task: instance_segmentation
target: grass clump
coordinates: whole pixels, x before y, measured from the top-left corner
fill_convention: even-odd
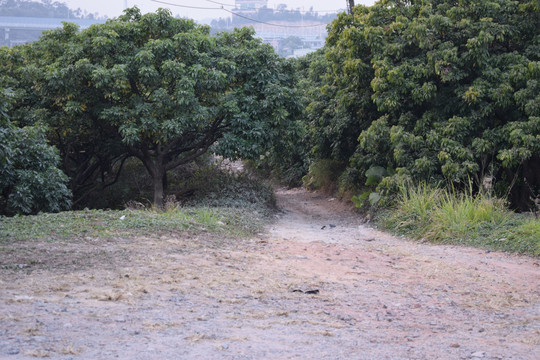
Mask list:
[[[380,214],[377,223],[387,230],[414,238],[432,242],[473,246],[482,248],[521,253],[540,257],[540,221],[526,215],[515,214],[508,210],[502,200],[483,194],[474,194],[470,188],[467,192],[458,193],[453,190],[435,188],[425,184],[421,184],[417,186],[402,186],[398,197],[397,206]]]

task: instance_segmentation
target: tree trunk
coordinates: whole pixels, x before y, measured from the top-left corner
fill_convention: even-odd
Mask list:
[[[163,184],[163,173],[158,171],[158,175],[157,173],[153,178],[154,196],[153,200],[154,206],[158,209],[162,209],[164,205],[163,197],[164,193]]]
[[[166,192],[167,192],[168,186],[168,181],[167,172],[165,169],[162,180],[163,186],[163,191]]]
[[[163,161],[163,157],[160,153],[158,156],[153,157],[148,149],[143,149],[140,151],[134,148],[130,148],[133,155],[139,158],[144,165],[152,179],[152,183],[154,192],[153,197],[153,206],[158,209],[163,209],[164,205],[164,188],[166,185],[166,167]]]

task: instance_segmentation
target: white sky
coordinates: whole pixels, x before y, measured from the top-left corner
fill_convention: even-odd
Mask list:
[[[183,17],[193,18],[197,20],[228,17],[230,14],[222,10],[211,10],[207,9],[203,10],[191,9],[168,5],[150,0],[127,0],[127,5],[130,7],[137,5],[143,13],[152,12],[161,7],[170,9],[174,15],[178,14]],[[90,13],[97,13],[111,17],[115,17],[122,14],[126,0],[57,0],[66,4],[73,10],[80,8],[86,10]],[[347,0],[312,0],[308,1],[296,0],[269,0],[269,6],[274,8],[279,4],[286,4],[288,9],[294,9],[299,8],[306,11],[312,6],[315,11],[322,10],[329,10],[346,9]],[[234,0],[159,0],[168,3],[189,6],[215,8],[219,8],[222,6],[212,2],[213,1],[226,4],[234,4]],[[373,5],[376,0],[356,0],[355,4]],[[233,9],[230,6],[224,8]]]

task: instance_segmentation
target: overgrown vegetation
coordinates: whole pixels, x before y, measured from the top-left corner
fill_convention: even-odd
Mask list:
[[[540,221],[527,214],[518,215],[510,212],[502,200],[481,193],[475,195],[470,187],[467,192],[458,193],[446,189],[436,188],[424,183],[416,187],[410,184],[401,186],[397,201],[397,206],[386,210],[379,214],[377,222],[383,228],[395,233],[430,242],[475,246],[487,249],[501,250],[540,256]]]
[[[489,0],[456,2],[445,0],[417,1],[380,0],[372,7],[356,6],[351,14],[342,13],[331,24],[325,48],[296,61],[284,61],[246,29],[211,36],[209,28],[184,19],[174,19],[166,9],[144,15],[136,8],[128,9],[123,16],[80,32],[72,23],[46,34],[36,43],[0,51],[0,214],[31,214],[68,209],[71,189],[73,208],[123,208],[126,204],[141,209],[165,206],[166,212],[152,214],[147,211],[42,215],[31,219],[48,219],[59,226],[63,215],[73,236],[81,236],[75,226],[86,216],[92,219],[85,231],[108,236],[106,223],[114,234],[122,234],[122,226],[143,231],[175,231],[199,227],[212,231],[229,224],[234,231],[252,231],[273,205],[271,189],[246,175],[228,171],[211,163],[206,154],[215,153],[230,159],[251,159],[256,168],[292,186],[300,185],[336,193],[366,210],[381,211],[380,224],[393,231],[429,241],[465,244],[539,255],[539,220],[508,211],[540,211],[540,7],[537,1]],[[18,232],[7,227],[24,220],[17,218],[2,223],[4,234],[18,237]],[[53,229],[28,227],[28,231],[45,234]]]
[[[177,184],[171,184],[171,194],[175,194],[176,199],[186,205],[191,206],[202,206],[236,208],[241,208],[267,213],[275,207],[275,201],[272,188],[261,179],[252,177],[248,172],[236,172],[219,165],[210,164],[195,169],[192,176],[185,181]],[[186,194],[186,191],[192,190]]]
[[[48,145],[44,129],[38,126],[15,127],[8,117],[10,92],[0,87],[0,214],[34,214],[40,211],[47,211],[54,212],[69,209],[71,195],[67,187],[68,178],[58,167],[60,160],[56,149]]]
[[[512,213],[509,209],[526,214],[540,209],[540,64],[540,7],[537,1],[488,0],[455,2],[446,0],[414,1],[381,0],[370,7],[357,5],[351,14],[341,13],[329,28],[329,35],[324,48],[297,61],[298,84],[304,108],[298,127],[305,135],[303,141],[292,140],[267,159],[282,158],[296,159],[275,164],[280,173],[287,173],[287,169],[303,169],[304,184],[311,188],[335,190],[340,197],[351,200],[364,211],[380,212],[382,226],[399,233],[436,242],[453,242],[538,255],[538,219]]]
[[[488,0],[455,2],[446,0],[414,1],[380,0],[372,7],[356,6],[352,14],[341,13],[330,27],[325,49],[302,61],[303,80],[301,91],[310,97],[303,116],[303,122],[309,137],[310,163],[331,159],[349,164],[343,176],[336,176],[345,186],[362,192],[368,170],[377,167],[387,169],[388,173],[378,186],[379,191],[394,192],[401,181],[449,183],[458,189],[466,189],[468,179],[473,179],[477,191],[485,181],[491,181],[494,195],[508,200],[511,207],[523,211],[529,210],[540,193],[540,92],[538,87],[540,83],[540,7],[537,1]]]
[[[258,157],[277,142],[280,134],[286,131],[299,107],[295,93],[292,66],[254,36],[253,30],[246,28],[211,36],[208,27],[198,25],[192,20],[174,18],[168,10],[160,9],[155,13],[142,14],[137,7],[125,10],[124,15],[103,24],[97,24],[81,31],[73,24],[65,23],[63,28],[46,32],[37,42],[8,49],[0,47],[0,88],[12,88],[14,96],[11,102],[10,119],[17,127],[46,125],[48,140],[59,149],[62,170],[68,175],[75,206],[84,206],[92,193],[101,192],[116,183],[128,159],[138,159],[152,180],[154,205],[161,207],[167,191],[168,173],[210,152],[218,153],[231,159]]]
[[[129,238],[131,236],[149,236],[174,234],[178,235],[187,231],[191,234],[206,232],[232,236],[249,236],[261,231],[273,212],[275,205],[272,188],[259,179],[253,178],[246,173],[232,171],[220,162],[216,163],[207,161],[195,165],[188,171],[179,171],[170,178],[180,182],[170,184],[171,193],[166,199],[164,210],[158,211],[151,205],[151,181],[138,165],[126,173],[124,178],[112,187],[111,191],[121,193],[102,200],[96,204],[126,208],[126,210],[95,210],[67,211],[56,214],[46,213],[30,216],[0,217],[0,244],[16,241],[27,241],[44,240],[48,241],[81,240],[94,238],[107,239]]]

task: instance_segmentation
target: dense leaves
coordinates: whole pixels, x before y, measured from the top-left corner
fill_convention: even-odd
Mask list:
[[[0,144],[0,215],[27,214],[34,214],[40,211],[56,212],[62,210],[68,209],[70,205],[70,193],[67,187],[67,176],[57,168],[60,159],[55,149],[48,145],[45,136],[45,132],[39,127],[28,127],[19,128],[14,126],[7,118],[6,100],[3,95],[6,91],[2,90],[0,97]]]
[[[29,113],[37,120],[49,125],[51,139],[60,148],[64,168],[70,177],[77,201],[93,191],[114,184],[127,157],[135,157],[141,160],[153,180],[155,205],[161,206],[167,183],[167,172],[191,161],[211,150],[232,159],[257,157],[275,144],[280,134],[289,126],[290,118],[298,109],[294,87],[293,67],[275,54],[272,48],[255,38],[252,30],[246,29],[210,36],[208,27],[197,25],[191,20],[173,18],[168,10],[142,15],[137,8],[127,9],[123,16],[80,32],[73,24],[66,23],[62,29],[51,31],[34,44],[6,52],[3,56],[11,66],[10,70],[19,94],[15,113],[22,123]]]
[[[411,1],[383,0],[370,7],[356,6],[353,15],[341,14],[331,25],[324,60],[322,83],[313,82],[315,96],[308,109],[307,121],[313,132],[320,135],[313,143],[317,157],[351,161],[347,174],[350,180],[361,186],[366,180],[366,171],[373,167],[382,167],[390,173],[381,183],[381,188],[392,188],[400,178],[423,179],[437,183],[443,181],[459,186],[473,179],[478,187],[489,184],[501,197],[509,194],[514,206],[525,209],[540,192],[540,6],[538,1],[487,0],[475,1]]]

